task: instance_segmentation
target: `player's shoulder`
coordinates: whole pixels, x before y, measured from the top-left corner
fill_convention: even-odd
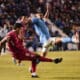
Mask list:
[[[11,31],[6,34],[9,36],[14,34],[15,33],[14,30]]]

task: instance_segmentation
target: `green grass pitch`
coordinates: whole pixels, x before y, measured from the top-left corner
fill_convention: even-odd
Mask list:
[[[12,63],[11,56],[8,54],[1,56],[0,57],[0,80],[80,80],[80,51],[62,51],[58,52],[49,52],[47,56],[48,57],[50,58],[63,57],[63,59],[62,63],[59,64],[49,63],[44,62],[46,63],[40,63],[37,68],[37,72],[40,78],[35,78],[37,79],[31,78],[29,71],[28,70],[28,69],[30,65],[30,62],[26,61],[22,62],[24,65],[22,66],[18,66]]]

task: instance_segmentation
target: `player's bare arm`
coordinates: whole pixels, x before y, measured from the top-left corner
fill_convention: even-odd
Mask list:
[[[5,41],[9,41],[10,37],[11,36],[8,36],[4,37],[0,42],[0,47],[1,45],[1,44],[5,42]]]

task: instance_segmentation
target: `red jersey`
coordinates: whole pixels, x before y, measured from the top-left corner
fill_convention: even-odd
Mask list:
[[[27,49],[24,48],[23,44],[23,40],[18,37],[18,34],[16,34],[15,30],[13,30],[9,32],[7,36],[11,37],[10,38],[8,42],[8,44],[9,50],[14,54],[11,54],[15,57],[19,57],[20,59],[20,56],[24,56],[27,50]]]
[[[11,37],[10,38],[8,42],[8,46],[10,51],[12,52],[12,56],[17,59],[20,60],[28,60],[33,59],[31,58],[35,56],[33,52],[31,52],[23,46],[23,40],[18,37],[19,36],[15,31],[15,30],[12,31],[10,31],[7,36]]]

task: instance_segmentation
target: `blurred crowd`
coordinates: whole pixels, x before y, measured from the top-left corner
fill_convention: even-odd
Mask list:
[[[28,16],[30,15],[30,13],[42,12],[44,15],[46,11],[46,5],[49,5],[49,17],[51,20],[52,21],[60,28],[64,30],[64,32],[66,32],[68,34],[70,30],[70,26],[73,21],[80,21],[80,0],[0,0],[0,26],[3,26],[4,22],[5,24],[8,19],[10,22],[10,24],[14,24],[16,19],[21,16],[23,15]],[[65,29],[67,28],[68,30]]]
[[[0,31],[2,30],[1,28],[3,27],[3,31],[5,32],[4,35],[0,34],[3,38],[7,32],[11,30],[12,30],[14,24],[16,20],[22,16],[30,16],[31,12],[32,13],[36,14],[34,13],[39,12],[45,14],[47,7],[48,4],[49,8],[49,17],[48,17],[58,28],[62,29],[65,33],[69,35],[69,34],[71,31],[72,27],[71,27],[73,22],[79,22],[80,20],[80,0],[0,0]]]

